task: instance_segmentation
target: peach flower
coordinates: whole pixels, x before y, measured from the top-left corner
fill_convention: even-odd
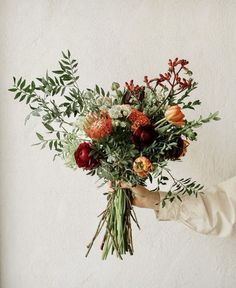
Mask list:
[[[171,106],[166,110],[165,115],[166,120],[170,123],[178,127],[179,127],[183,126],[185,122],[184,118],[185,116],[182,112],[180,107],[177,105],[173,105],[175,106]]]
[[[149,172],[153,170],[153,167],[149,159],[143,156],[141,156],[137,158],[136,159],[133,163],[133,169],[136,174],[141,177],[146,177]]]

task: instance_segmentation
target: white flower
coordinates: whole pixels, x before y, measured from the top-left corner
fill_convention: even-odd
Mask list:
[[[78,117],[77,119],[73,124],[74,127],[80,130],[83,130],[84,124],[86,117],[82,116]]]
[[[131,110],[131,106],[129,105],[113,105],[108,111],[110,116],[111,116],[112,119],[124,118],[125,116],[125,118],[130,114]]]
[[[63,146],[63,157],[65,161],[65,165],[68,167],[76,169],[75,168],[77,167],[76,164],[74,157],[74,153],[76,150],[79,144],[79,140],[76,134],[70,133],[68,133],[62,142]]]

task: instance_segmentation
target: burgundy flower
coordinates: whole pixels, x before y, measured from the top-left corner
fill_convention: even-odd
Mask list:
[[[78,167],[82,168],[86,170],[91,170],[98,165],[99,165],[99,160],[94,158],[94,157],[89,155],[92,149],[92,144],[88,142],[84,142],[80,144],[79,145],[77,149],[74,153],[74,157]]]
[[[131,137],[132,142],[137,146],[141,146],[141,147],[150,145],[154,140],[156,136],[157,135],[153,126],[151,125],[144,125],[146,126],[141,126],[137,129],[135,131]]]
[[[189,142],[188,141],[183,139],[180,137],[179,137],[176,142],[177,142],[177,145],[173,147],[172,148],[172,149],[168,151],[167,156],[169,159],[174,160],[178,160],[183,156],[185,155],[187,151],[187,147],[189,144]]]

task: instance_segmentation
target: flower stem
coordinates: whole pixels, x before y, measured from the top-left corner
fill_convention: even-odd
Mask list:
[[[157,128],[158,127],[160,127],[165,121],[166,123],[166,118],[165,117],[156,122],[153,126]]]

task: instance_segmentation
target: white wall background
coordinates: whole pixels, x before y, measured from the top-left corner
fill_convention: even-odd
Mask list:
[[[96,228],[98,215],[105,205],[104,190],[97,190],[95,180],[78,170],[74,172],[64,167],[63,162],[52,163],[52,153],[31,146],[35,141],[35,131],[43,131],[37,118],[24,127],[24,119],[29,111],[26,106],[13,101],[11,94],[7,92],[13,75],[29,79],[44,74],[46,69],[54,70],[61,50],[69,49],[80,61],[81,88],[91,87],[96,83],[108,89],[113,80],[121,82],[131,79],[142,81],[144,75],[154,76],[166,70],[167,60],[176,56],[188,59],[199,86],[193,97],[201,99],[203,104],[195,115],[206,114],[210,111],[220,110],[223,121],[207,125],[199,131],[199,141],[191,146],[184,162],[173,167],[176,176],[191,176],[208,186],[232,176],[236,174],[236,124],[235,120],[236,104],[236,1],[158,0],[81,1],[31,0],[0,0],[0,31],[1,50],[0,61],[0,86],[1,104],[0,108],[1,142],[1,288],[93,288],[122,287],[199,288],[236,288],[236,239],[221,239],[199,235],[180,224],[159,222],[150,210],[136,209],[142,231],[134,229],[135,255],[131,257],[127,256],[123,262],[111,257],[105,262],[101,260],[98,240],[89,257],[85,259],[86,247]]]

